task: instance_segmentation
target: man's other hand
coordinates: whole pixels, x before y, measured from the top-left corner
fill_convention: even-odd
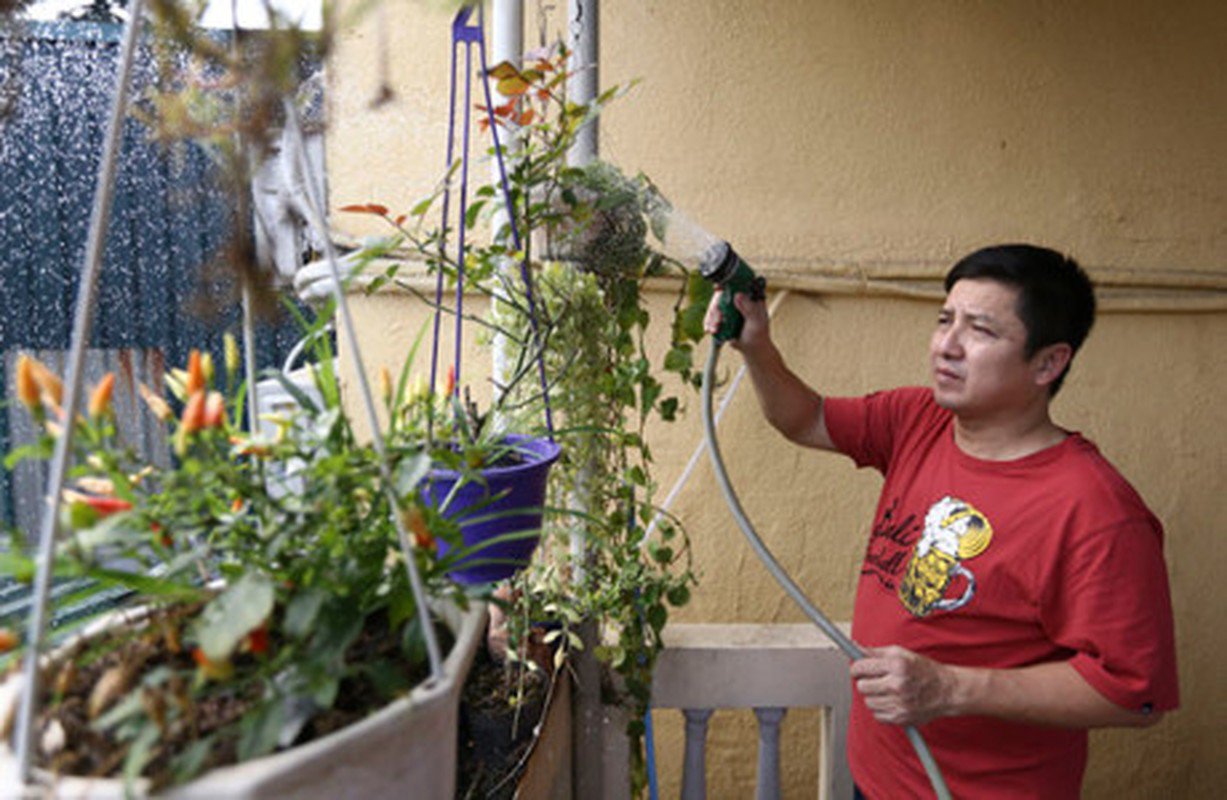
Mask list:
[[[862,696],[868,709],[879,722],[903,725],[920,725],[932,719],[948,714],[954,678],[948,667],[897,645],[879,648],[865,648],[865,657],[853,663],[850,670],[856,689]]]

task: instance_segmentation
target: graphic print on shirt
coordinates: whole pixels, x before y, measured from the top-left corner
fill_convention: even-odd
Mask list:
[[[970,504],[955,497],[946,496],[931,506],[925,517],[923,532],[914,549],[898,593],[901,602],[916,617],[924,617],[932,611],[952,611],[965,605],[974,597],[976,589],[975,574],[963,564],[984,552],[992,539],[992,526],[984,515]]]

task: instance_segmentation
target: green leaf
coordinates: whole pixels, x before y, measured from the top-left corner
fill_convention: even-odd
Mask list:
[[[321,589],[306,589],[295,594],[286,607],[284,623],[284,632],[293,638],[304,639],[312,630],[322,605],[328,594]]]
[[[421,217],[429,210],[435,199],[434,195],[424,199],[418,203],[411,209],[410,213],[412,216]]]
[[[285,714],[285,704],[276,699],[262,704],[244,715],[240,724],[240,734],[237,746],[238,760],[243,761],[273,752],[277,745]]]
[[[377,692],[384,698],[390,698],[398,696],[406,692],[412,686],[409,676],[402,666],[387,660],[380,660],[365,666],[363,670],[370,679]]]
[[[658,604],[649,607],[646,614],[648,622],[654,631],[658,636],[666,623],[668,615],[667,607]]]
[[[172,760],[171,764],[176,782],[182,783],[186,782],[199,773],[212,747],[213,741],[212,736],[194,742]]]
[[[670,371],[679,372],[692,368],[693,364],[692,354],[689,347],[673,347],[666,355],[664,361],[664,368]]]
[[[647,481],[647,476],[643,469],[637,465],[633,465],[628,471],[628,479],[634,484],[640,486],[646,485]]]
[[[212,661],[222,661],[228,658],[245,635],[265,621],[272,613],[275,597],[273,584],[268,577],[259,573],[247,573],[207,604],[202,613],[195,631],[198,642],[205,655]]]
[[[431,469],[432,460],[428,452],[420,451],[412,456],[402,459],[396,466],[393,484],[399,497],[406,497],[415,492],[420,482],[424,479]]]
[[[468,208],[465,215],[465,224],[466,228],[474,228],[480,213],[485,204],[484,200],[479,200],[471,203]]]
[[[123,776],[125,784],[125,793],[129,795],[134,794],[135,782],[139,777],[144,768],[155,754],[155,746],[161,737],[160,729],[152,721],[141,728],[139,733],[128,749],[123,766]]]
[[[684,585],[678,585],[669,589],[666,594],[669,603],[675,607],[681,607],[688,603],[690,596],[689,588]]]
[[[417,609],[416,600],[406,581],[400,580],[393,584],[393,589],[390,593],[388,611],[390,626],[395,629],[414,617]],[[397,574],[403,576],[403,570]]]
[[[339,598],[324,607],[318,617],[310,648],[312,657],[327,664],[341,664],[345,652],[361,631],[363,620],[361,613],[356,609],[351,607],[344,598]]]

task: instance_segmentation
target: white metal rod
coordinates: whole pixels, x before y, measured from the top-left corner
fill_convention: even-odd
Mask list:
[[[63,490],[80,402],[85,352],[93,322],[98,276],[101,268],[114,191],[114,182],[127,104],[137,38],[143,17],[143,0],[131,0],[116,72],[114,95],[98,173],[86,255],[80,279],[65,381],[67,385],[64,428],[55,445],[43,508],[32,607],[28,628],[24,688],[18,718],[16,746],[20,781],[30,783],[34,722],[39,690],[38,662],[45,634],[48,599],[56,544],[59,534],[59,499]]]
[[[310,223],[323,245],[331,276],[333,293],[342,322],[342,328],[353,355],[359,388],[375,448],[379,458],[382,482],[390,505],[390,513],[404,558],[410,584],[416,600],[417,611],[426,644],[432,679],[443,679],[442,660],[422,582],[415,559],[414,550],[399,511],[399,505],[390,470],[382,431],[349,307],[335,249],[322,213],[322,198],[314,198],[314,189],[317,185],[302,137],[297,109],[289,98],[283,101],[286,114],[286,123],[303,178],[302,203]]]

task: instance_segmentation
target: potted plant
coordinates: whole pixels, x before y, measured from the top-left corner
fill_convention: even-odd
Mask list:
[[[457,391],[454,373],[451,369],[441,394],[421,389],[405,394],[404,375],[394,396],[389,395],[387,408],[392,434],[414,427],[424,431],[432,449],[433,463],[422,484],[421,511],[445,519],[458,528],[458,539],[437,538],[437,555],[447,565],[449,577],[463,585],[480,586],[507,579],[527,565],[539,541],[549,471],[561,453],[561,447],[547,432],[534,434],[537,425],[507,424],[505,420],[495,421],[497,407],[483,414],[467,394],[462,401]],[[519,410],[538,408],[532,400]]]
[[[77,637],[44,659],[37,753],[40,782],[72,792],[83,784],[60,774],[83,774],[87,785],[103,774],[121,777],[102,788],[119,797],[128,788],[157,791],[175,785],[183,796],[265,796],[292,791],[298,796],[334,797],[360,787],[365,796],[398,796],[409,779],[428,796],[450,797],[460,685],[484,630],[484,605],[470,603],[423,540],[411,552],[450,647],[440,676],[429,676],[424,637],[391,514],[411,515],[433,458],[426,440],[407,428],[388,438],[387,453],[395,486],[387,492],[377,452],[356,439],[341,406],[326,337],[315,337],[323,349],[316,374],[320,405],[303,396],[300,410],[274,418],[269,433],[246,433],[230,421],[241,418],[244,392],[233,357],[217,377],[197,352],[185,371],[167,376],[183,403],[177,415],[162,392],[139,386],[149,411],[168,424],[177,461],[164,468],[142,463],[116,435],[109,408],[116,381],[110,375],[94,390],[88,417],[78,420],[73,488],[57,510],[67,517],[69,534],[57,549],[57,572],[126,587],[139,610]],[[18,394],[43,430],[39,440],[15,458],[46,458],[65,421],[57,418],[57,377],[27,357],[19,365]],[[22,580],[33,572],[15,536],[2,560],[6,571]],[[299,491],[291,492],[268,475],[275,464],[287,465]],[[441,519],[424,535],[454,536]],[[11,701],[22,688],[12,677],[5,691]],[[11,773],[12,757],[6,752],[0,759]]]

